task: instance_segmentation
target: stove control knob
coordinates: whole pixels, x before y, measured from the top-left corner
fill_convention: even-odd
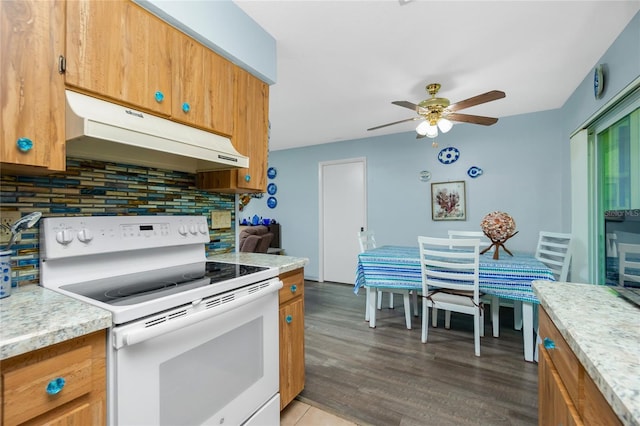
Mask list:
[[[202,234],[207,234],[208,230],[207,229],[207,225],[205,224],[200,224],[199,227],[199,232]]]
[[[59,244],[66,245],[72,242],[73,240],[73,235],[71,230],[69,229],[64,229],[62,230],[57,232],[56,235],[56,240]]]
[[[180,225],[178,229],[179,234],[183,236],[186,236],[188,232],[186,225]]]
[[[91,231],[88,229],[84,228],[78,232],[78,237],[77,235],[78,240],[84,243],[88,243],[93,239],[93,235]]]
[[[189,232],[194,235],[198,235],[197,234],[198,231],[196,225],[192,224],[189,227]]]

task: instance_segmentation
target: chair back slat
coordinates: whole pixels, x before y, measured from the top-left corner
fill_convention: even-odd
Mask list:
[[[420,251],[420,258],[423,281],[423,293],[427,294],[437,289],[463,290],[472,291],[476,302],[479,294],[479,239],[475,238],[469,239],[456,239],[424,237],[420,236],[418,240]]]
[[[465,239],[474,238],[472,239],[479,238],[480,240],[480,247],[488,247],[491,243],[486,235],[481,231],[467,231],[449,230],[448,235],[450,239],[458,239],[462,238]]]
[[[360,247],[360,252],[363,252],[367,250],[372,249],[377,247],[375,237],[375,232],[371,230],[366,231],[358,231],[358,239]]]
[[[567,233],[560,233],[540,231],[535,257],[551,269],[557,281],[563,282],[567,280],[572,253],[572,235]]]

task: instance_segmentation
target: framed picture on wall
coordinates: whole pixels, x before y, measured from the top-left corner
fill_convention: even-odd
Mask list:
[[[455,181],[451,182],[435,182],[431,184],[431,194],[432,220],[436,221],[453,220],[466,220],[466,204],[465,181]]]

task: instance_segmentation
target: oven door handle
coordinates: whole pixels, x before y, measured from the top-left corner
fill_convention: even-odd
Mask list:
[[[119,349],[125,346],[130,346],[153,338],[194,324],[202,321],[225,313],[252,302],[270,293],[278,291],[283,285],[279,279],[273,279],[268,286],[258,291],[234,300],[182,317],[174,319],[146,328],[142,328],[130,330],[118,330],[117,328],[113,330],[113,345],[115,349]]]

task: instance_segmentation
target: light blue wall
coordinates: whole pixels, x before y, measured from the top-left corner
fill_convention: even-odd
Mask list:
[[[217,0],[213,1],[197,0],[134,0],[142,6],[158,16],[201,42],[228,59],[247,70],[269,84],[273,84],[277,81],[276,64],[276,40],[263,29],[236,5],[230,0]]]
[[[241,214],[240,218],[255,215],[274,218],[281,223],[282,245],[288,255],[306,257],[311,260],[304,270],[307,278],[318,279],[318,162],[366,156],[367,162],[368,210],[368,228],[375,230],[379,243],[387,244],[414,245],[417,235],[445,235],[448,229],[480,230],[479,224],[483,216],[494,210],[506,211],[514,217],[519,233],[507,244],[511,249],[534,251],[539,229],[562,232],[562,217],[567,214],[561,191],[562,169],[568,158],[568,144],[562,142],[558,115],[553,111],[501,119],[497,125],[486,127],[465,124],[455,125],[451,132],[438,138],[439,147],[434,149],[428,139],[416,140],[414,132],[271,152],[269,164],[277,169],[277,177],[270,181],[277,184],[277,208],[268,209],[265,198],[252,200]],[[451,180],[466,180],[468,221],[436,222],[431,221],[430,183]],[[450,165],[443,165],[437,159],[438,150],[450,145],[461,150],[461,159]],[[465,172],[473,165],[483,168],[485,174],[475,179],[469,178]],[[429,170],[432,174],[431,182],[420,182],[419,175],[420,170]],[[346,238],[357,238],[355,231]]]
[[[368,228],[376,231],[378,242],[385,244],[415,244],[417,235],[445,235],[448,228],[477,230],[482,217],[488,212],[502,210],[514,216],[519,232],[506,246],[515,250],[534,251],[539,230],[571,232],[569,135],[608,100],[640,75],[640,14],[638,14],[599,62],[608,64],[607,86],[603,99],[595,101],[590,72],[564,106],[559,110],[502,118],[496,125],[489,127],[464,124],[454,126],[451,132],[438,138],[439,148],[432,148],[429,140],[416,140],[413,132],[272,152],[269,157],[270,165],[277,168],[277,207],[270,210],[266,205],[266,197],[252,200],[241,214],[241,218],[256,215],[277,219],[282,225],[282,245],[288,255],[310,258],[304,275],[311,280],[318,278],[318,162],[366,156],[368,169]],[[465,179],[467,190],[468,218],[466,222],[432,222],[429,203],[430,182]],[[461,158],[453,165],[441,165],[436,158],[439,149],[450,145],[461,150]],[[480,166],[485,172],[480,178],[470,179],[465,172],[472,165]],[[432,180],[427,183],[420,182],[418,176],[420,170],[432,171]],[[355,238],[355,233],[344,238]]]

